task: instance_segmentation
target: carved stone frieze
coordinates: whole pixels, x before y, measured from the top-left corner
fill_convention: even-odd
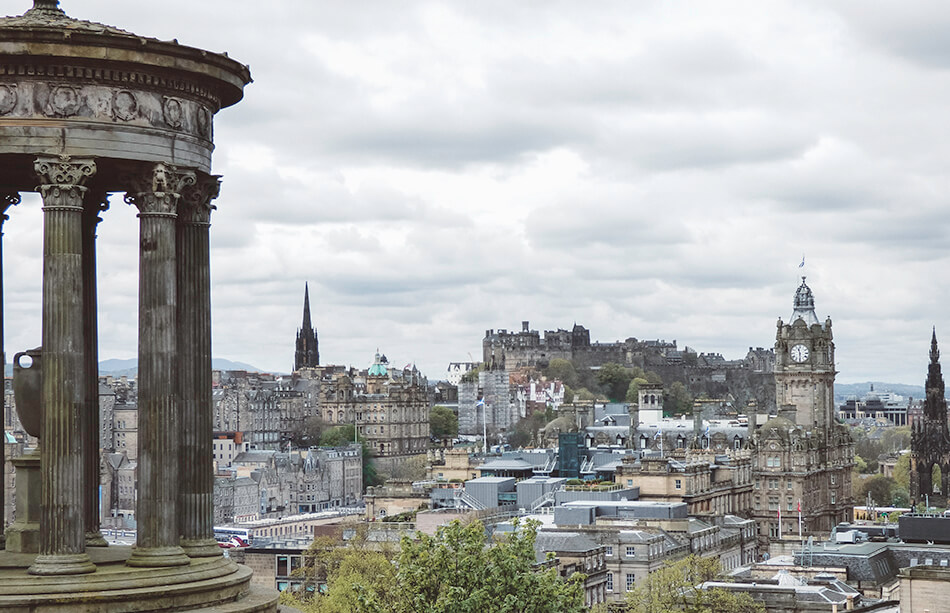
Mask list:
[[[0,94],[0,118],[61,118],[81,119],[113,125],[124,124],[170,130],[192,136],[203,141],[210,141],[212,137],[213,114],[216,105],[200,98],[167,95],[150,88],[136,89],[129,83],[105,84],[88,82],[74,85],[40,80],[34,76],[4,75],[4,65],[0,67]]]
[[[137,207],[141,214],[176,216],[178,205],[183,191],[196,183],[196,175],[194,171],[188,170],[180,170],[170,164],[158,163],[139,173],[127,176],[127,181],[131,187],[125,196],[125,201]]]
[[[37,158],[34,163],[34,170],[40,181],[38,189],[43,198],[44,208],[60,207],[81,209],[86,188],[83,184],[96,173],[97,168],[94,160],[85,158],[73,158],[64,155],[57,157],[45,157]]]
[[[18,99],[16,86],[12,85],[0,84],[0,115],[7,115],[15,109]]]
[[[221,177],[217,175],[201,175],[196,180],[195,184],[186,188],[183,192],[179,210],[179,217],[184,223],[205,224],[210,223],[210,214],[216,207],[210,203],[219,195]]]

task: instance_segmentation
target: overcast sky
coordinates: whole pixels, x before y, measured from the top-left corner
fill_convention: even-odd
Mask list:
[[[950,185],[950,5],[944,2],[885,3],[849,2],[437,2],[164,0],[160,3],[66,0],[61,5],[72,16],[227,54],[250,66],[254,80],[241,103],[216,115],[214,172],[225,175],[212,226],[214,355],[273,370],[290,371],[307,281],[323,362],[368,367],[378,346],[398,366],[415,362],[432,380],[442,377],[448,362],[479,358],[486,328],[519,329],[523,319],[539,330],[584,324],[596,341],[661,338],[737,360],[752,346],[773,346],[776,318],[789,319],[803,255],[819,318],[833,317],[840,382],[875,380],[923,384],[932,325],[950,349]],[[116,196],[99,230],[100,358],[136,356],[137,228],[134,211]],[[11,211],[4,233],[7,354],[40,344],[41,213],[35,195]],[[6,10],[22,14],[30,0],[9,0]]]

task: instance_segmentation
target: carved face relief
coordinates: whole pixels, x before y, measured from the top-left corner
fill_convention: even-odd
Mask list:
[[[0,115],[4,115],[10,112],[15,108],[17,100],[17,94],[15,86],[5,85],[0,85]]]
[[[76,88],[68,86],[55,86],[52,90],[49,100],[51,110],[54,115],[62,117],[68,117],[76,114],[81,106],[81,99],[79,91]]]
[[[163,114],[166,123],[173,128],[177,129],[182,127],[183,110],[180,100],[173,98],[165,98],[163,104]]]
[[[137,114],[137,103],[134,95],[130,92],[126,90],[116,91],[113,97],[113,111],[116,118],[125,121],[129,121],[135,118]]]
[[[199,134],[206,138],[210,138],[211,134],[211,114],[207,108],[201,105],[198,109],[196,116],[196,120]]]

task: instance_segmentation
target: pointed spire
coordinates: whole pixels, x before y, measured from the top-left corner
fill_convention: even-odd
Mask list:
[[[930,359],[931,363],[935,363],[939,362],[940,355],[934,325],[933,330],[930,354]]]
[[[303,316],[302,329],[308,331],[312,329],[311,316],[309,297],[309,292],[308,283],[305,282],[305,294],[303,312]]]

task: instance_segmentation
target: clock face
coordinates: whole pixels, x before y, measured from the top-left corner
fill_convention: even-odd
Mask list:
[[[799,344],[792,347],[790,351],[790,355],[793,361],[800,363],[808,359],[809,353],[808,349],[805,345]]]

